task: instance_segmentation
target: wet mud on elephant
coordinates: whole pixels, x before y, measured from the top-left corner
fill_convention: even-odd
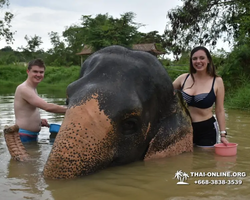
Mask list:
[[[192,131],[191,120],[186,106],[179,92],[174,92],[171,80],[166,71],[157,58],[150,54],[145,52],[132,50],[118,46],[110,46],[98,51],[88,58],[82,65],[79,79],[68,86],[67,90],[68,100],[68,108],[63,121],[59,132],[56,138],[43,171],[44,177],[55,179],[67,179],[87,175],[107,167],[125,164],[140,160],[147,160],[174,156],[184,152],[193,152]],[[8,139],[20,146],[21,142],[15,142],[17,139],[11,135],[12,129],[7,127],[4,132],[8,147],[12,157],[20,158],[18,160],[26,160],[25,150],[21,148],[15,150],[16,154],[14,155],[13,145],[7,141]]]

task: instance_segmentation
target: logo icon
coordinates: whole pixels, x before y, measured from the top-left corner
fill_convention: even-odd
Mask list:
[[[175,173],[174,179],[180,180],[176,183],[178,184],[182,184],[180,185],[185,184],[190,184],[188,183],[183,181],[186,181],[189,177],[189,175],[187,173],[183,172],[181,171],[183,170],[178,170],[180,171],[176,170],[178,171]]]

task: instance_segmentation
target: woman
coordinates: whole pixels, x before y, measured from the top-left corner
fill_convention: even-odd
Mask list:
[[[174,88],[181,90],[183,97],[186,101],[188,105],[192,121],[193,131],[193,141],[195,145],[200,146],[212,146],[217,142],[218,125],[219,124],[221,142],[228,143],[226,136],[227,134],[225,124],[224,97],[225,92],[222,78],[216,75],[215,67],[212,61],[212,57],[208,50],[205,47],[199,46],[194,48],[191,52],[190,61],[190,73],[186,73],[179,76],[173,83]],[[218,123],[217,123],[215,118],[213,116],[213,105],[215,102],[215,112]]]

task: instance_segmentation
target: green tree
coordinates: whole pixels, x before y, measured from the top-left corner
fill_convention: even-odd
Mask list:
[[[53,32],[53,31],[49,33],[51,43],[53,47],[54,48],[51,48],[47,51],[48,55],[45,61],[48,65],[59,66],[68,66],[72,65],[71,56],[72,56],[72,52],[70,52],[69,48],[68,48],[63,40],[61,40],[61,38],[57,32]]]
[[[26,47],[20,46],[22,47],[18,47],[19,52],[22,58],[21,60],[23,60],[27,62],[30,60],[38,57],[43,58],[44,51],[41,49],[39,49],[40,45],[43,43],[40,36],[35,35],[32,37],[33,36],[28,37],[30,36],[25,35],[24,39],[25,39],[27,43]]]
[[[42,38],[39,36],[35,35],[32,37],[31,35],[30,37],[26,35],[24,36],[26,37],[24,37],[27,43],[26,48],[24,48],[22,47],[23,50],[26,50],[32,52],[36,52],[38,50],[42,50],[38,48],[41,46],[40,45],[44,42],[42,42]]]
[[[139,33],[140,37],[138,41],[138,43],[164,43],[164,39],[162,35],[159,35],[158,31],[150,31],[152,32],[144,33]]]
[[[107,46],[114,45],[120,45],[130,47],[140,39],[141,37],[137,29],[144,25],[137,23],[133,21],[135,14],[130,12],[124,14],[119,18],[114,18],[106,14],[99,14],[94,18],[90,15],[83,15],[80,21],[79,25],[74,24],[66,28],[62,35],[63,39],[61,42],[59,36],[51,35],[51,42],[55,49],[53,50],[51,49],[49,53],[52,55],[57,53],[59,56],[59,49],[63,49],[64,52],[68,52],[68,54],[65,58],[69,60],[74,64],[79,64],[79,57],[75,54],[80,52],[85,44],[91,47],[93,51],[95,51]]]
[[[13,47],[7,46],[6,46],[0,50],[0,65],[5,65],[12,64],[18,62],[18,58],[15,54],[17,53],[11,48]]]
[[[157,47],[157,49],[161,51],[165,51],[167,46],[166,39],[165,41],[164,35],[160,35],[158,31],[150,31],[152,32],[144,33],[139,33],[139,36],[137,41],[135,42],[138,43],[142,43],[140,44],[147,43],[155,43]]]
[[[250,28],[250,0],[209,0],[211,1],[203,0],[183,0],[183,6],[178,7],[168,12],[167,15],[168,20],[165,31],[165,36],[169,43],[170,49],[175,55],[179,55],[189,47],[193,47],[195,45],[208,45],[215,47],[219,38],[221,38],[231,44],[238,44],[241,40],[245,42],[249,40]]]
[[[90,16],[84,15],[81,20],[82,20],[81,27],[82,25],[81,40],[81,44],[85,44],[91,46],[94,50],[98,50],[104,47],[112,45],[121,45],[125,46],[130,47],[137,41],[139,37],[139,33],[137,30],[144,25],[134,22],[135,14],[131,12],[126,12],[128,13],[122,14],[120,18],[114,18],[106,14],[100,14],[93,18]]]
[[[8,52],[13,52],[13,50],[11,46],[5,46],[5,47],[1,49],[1,51]]]
[[[3,17],[1,18],[0,19],[0,40],[5,39],[6,42],[9,43],[13,41],[13,38],[14,32],[13,32],[10,30],[11,26],[11,20],[13,19],[14,15],[10,12],[6,11],[8,12],[5,12]],[[0,8],[8,7],[9,5],[9,0],[0,0]]]
[[[243,86],[245,86],[247,81],[249,84],[250,74],[250,45],[244,44],[246,45],[240,45],[235,47],[230,54],[226,55],[225,59],[222,64],[221,75],[223,76],[226,88],[237,88]]]
[[[75,54],[81,51],[84,45],[83,40],[84,42],[84,28],[80,26],[74,25],[73,25],[69,27],[63,32],[63,36],[65,41],[70,49],[71,49],[72,53],[76,53]]]

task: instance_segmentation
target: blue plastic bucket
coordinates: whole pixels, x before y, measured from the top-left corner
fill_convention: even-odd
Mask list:
[[[56,124],[50,124],[50,131],[49,129],[50,133],[58,133],[61,126],[62,125]]]

